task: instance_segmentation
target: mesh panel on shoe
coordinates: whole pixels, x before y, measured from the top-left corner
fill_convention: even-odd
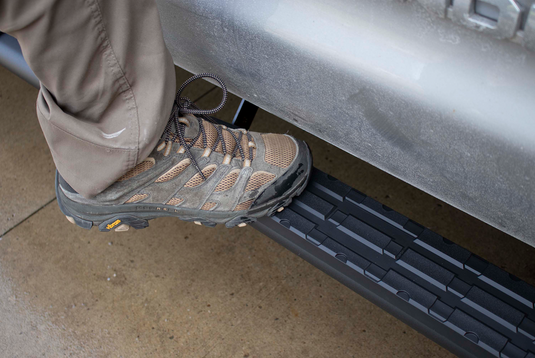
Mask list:
[[[276,175],[271,173],[260,171],[259,172],[255,172],[250,178],[245,189],[245,192],[255,190],[274,179]]]
[[[135,194],[135,195],[130,198],[130,199],[125,202],[125,204],[127,203],[131,203],[138,202],[145,199],[150,195],[146,194]]]
[[[235,208],[233,211],[239,211],[248,209],[252,204],[254,200],[255,199],[252,199],[245,202],[239,203]]]
[[[222,130],[223,137],[225,142],[226,150],[227,153],[230,154],[232,153],[236,145],[236,142],[232,136],[228,131],[229,130]],[[216,152],[223,153],[222,146],[221,142],[220,141],[216,148]],[[236,136],[238,136],[237,133]]]
[[[212,148],[215,143],[217,139],[217,131],[213,125],[205,121],[203,121],[207,139],[207,148]],[[226,129],[222,129],[223,136],[226,146],[227,153],[231,154],[236,145],[236,142],[230,133]],[[246,158],[249,159],[248,149],[248,145],[249,141],[246,135],[242,135],[241,144],[245,153]],[[196,142],[194,143],[193,147],[200,148],[204,148],[202,134],[200,134]],[[222,145],[220,141],[215,150],[217,152],[223,154]],[[255,158],[256,152],[256,148],[253,148],[253,159]],[[239,138],[239,133],[235,133],[236,138]],[[240,158],[239,152],[236,157]]]
[[[190,159],[184,159],[168,171],[159,177],[156,181],[156,183],[166,182],[174,178],[184,171],[190,164]]]
[[[265,161],[269,164],[282,168],[287,168],[292,162],[296,156],[297,148],[295,144],[292,139],[284,135],[278,134],[263,134],[262,137],[264,141],[265,147]]]
[[[170,205],[174,206],[178,205],[184,201],[184,199],[180,198],[173,198],[169,200],[166,204],[166,205]]]
[[[217,132],[213,125],[205,121],[203,122],[206,134],[207,140],[207,148],[212,148],[215,143],[217,139]],[[194,147],[199,148],[204,148],[203,143],[203,138],[201,133],[198,138],[194,145]]]
[[[199,185],[203,183],[204,181],[200,174],[198,173],[197,173],[183,186],[188,187],[194,187]],[[202,170],[202,172],[206,179],[208,179],[216,169],[218,167],[215,165],[209,165]]]
[[[201,210],[205,210],[206,211],[210,210],[216,206],[218,204],[214,202],[206,202],[201,208]]]
[[[231,188],[236,182],[238,178],[240,171],[239,169],[235,169],[225,176],[217,186],[214,191],[216,192],[225,191]]]
[[[155,165],[155,161],[154,158],[146,158],[146,159],[137,165],[117,180],[118,181],[122,181],[127,180],[136,176],[150,169]]]

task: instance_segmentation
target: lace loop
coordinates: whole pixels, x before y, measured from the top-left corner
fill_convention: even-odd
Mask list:
[[[228,91],[226,86],[220,77],[214,74],[208,73],[202,73],[191,77],[183,83],[177,93],[175,102],[179,104],[179,111],[183,114],[189,113],[193,114],[208,115],[213,114],[217,112],[223,108],[226,103],[228,96]],[[186,97],[180,97],[185,88],[191,83],[196,80],[201,78],[211,78],[217,81],[220,85],[223,91],[223,97],[221,102],[216,108],[208,110],[203,110],[196,108],[191,108],[191,101]],[[179,103],[183,99],[184,103]]]

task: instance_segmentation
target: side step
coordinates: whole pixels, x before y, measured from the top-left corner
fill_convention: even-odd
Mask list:
[[[535,288],[455,244],[319,170],[314,169],[310,183],[301,196],[295,198],[290,206],[273,217],[261,219],[252,226],[390,313],[459,356],[527,357],[535,358]]]

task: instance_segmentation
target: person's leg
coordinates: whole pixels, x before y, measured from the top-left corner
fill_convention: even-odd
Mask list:
[[[174,100],[175,82],[173,62],[163,40],[158,12],[154,0],[0,0],[0,31],[13,35],[20,42],[24,57],[41,82],[41,88],[37,102],[38,118],[58,169],[65,180],[77,191],[86,197],[91,197],[99,193],[148,156],[157,143],[168,121]]]
[[[148,220],[162,216],[172,216],[210,226],[221,223],[229,227],[240,226],[281,210],[306,187],[312,168],[311,154],[306,144],[287,135],[254,133],[221,125],[208,116],[222,107],[223,103],[214,110],[201,110],[180,95],[186,85],[197,78],[208,76],[204,73],[187,80],[174,98],[175,81],[173,63],[163,41],[157,10],[153,0],[0,0],[0,30],[12,34],[19,39],[26,59],[42,83],[37,104],[39,119],[59,172],[56,188],[58,205],[69,221],[87,229],[97,225],[100,231],[124,231],[130,227],[143,228],[148,226]],[[219,82],[226,96],[226,88],[218,76],[208,75]]]

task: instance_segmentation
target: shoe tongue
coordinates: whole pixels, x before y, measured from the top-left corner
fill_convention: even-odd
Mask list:
[[[192,139],[196,137],[199,131],[199,124],[197,118],[192,114],[186,114],[184,117],[189,120],[190,125],[185,127],[185,138],[188,139]]]

